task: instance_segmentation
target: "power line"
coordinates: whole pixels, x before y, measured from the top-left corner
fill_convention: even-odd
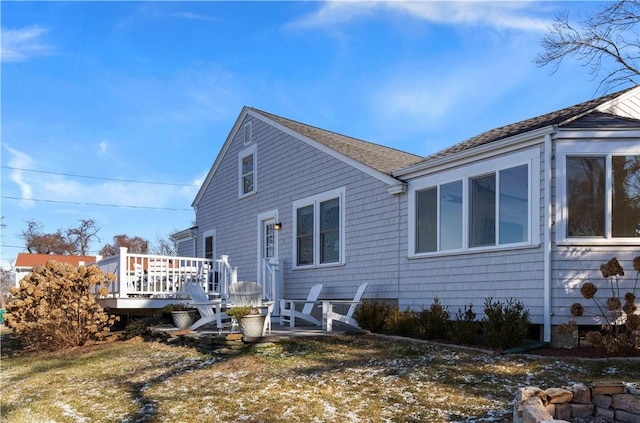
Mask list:
[[[147,184],[164,185],[186,187],[196,187],[200,185],[195,184],[183,184],[163,182],[144,181],[136,180],[122,179],[102,177],[64,173],[38,170],[5,166],[0,166],[0,167],[4,169],[17,170],[38,173],[57,175],[64,176],[82,178],[102,180],[122,182]]]
[[[161,207],[145,206],[121,205],[113,204],[106,204],[83,202],[78,202],[66,201],[43,199],[23,198],[8,196],[0,196],[4,199],[17,200],[27,201],[42,202],[68,204],[90,206],[109,207],[122,208],[145,209],[157,210],[180,211],[193,211],[192,209],[176,208]]]

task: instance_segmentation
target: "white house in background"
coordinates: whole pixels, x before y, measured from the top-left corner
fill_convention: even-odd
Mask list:
[[[65,255],[36,254],[26,253],[18,253],[15,264],[15,283],[17,287],[20,281],[27,275],[32,272],[33,267],[37,265],[43,265],[52,260],[57,262],[70,264],[75,267],[95,262],[95,261],[100,259],[100,256],[87,256]]]
[[[533,323],[542,325],[544,341],[550,339],[552,326],[564,323],[570,318],[569,305],[579,300],[579,286],[586,280],[601,283],[599,266],[615,255],[625,268],[631,269],[631,260],[640,253],[640,86],[510,125],[493,129],[426,158],[359,140],[247,107],[243,108],[194,201],[196,226],[176,234],[180,254],[208,258],[226,254],[238,268],[238,278],[271,284],[270,271],[277,267],[276,298],[303,298],[313,284],[324,283],[323,298],[350,298],[360,283],[369,282],[365,297],[395,300],[401,308],[429,306],[436,297],[453,312],[471,303],[479,314],[485,298],[503,299],[518,297],[530,311]],[[586,316],[578,323],[593,324]]]

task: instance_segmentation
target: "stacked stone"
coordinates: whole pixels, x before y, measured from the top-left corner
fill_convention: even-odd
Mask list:
[[[544,390],[537,387],[530,387],[520,388],[516,394],[513,418],[513,423],[557,423],[561,422],[582,423],[640,423],[640,389],[625,386],[621,383],[598,382],[593,384],[591,388],[582,383],[577,383],[567,387],[559,388],[551,388]]]
[[[229,333],[231,334],[209,335],[201,335],[197,347],[198,351],[205,353],[211,353],[227,355],[236,354],[242,350],[246,345],[242,339],[242,334],[238,333]]]

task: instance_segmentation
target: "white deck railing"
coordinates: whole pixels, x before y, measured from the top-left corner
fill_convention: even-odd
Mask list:
[[[116,280],[108,285],[108,297],[115,298],[143,297],[164,298],[190,298],[183,287],[186,282],[198,282],[208,294],[228,298],[228,285],[237,279],[237,269],[229,265],[228,256],[223,256],[219,259],[209,259],[190,257],[183,257],[127,253],[127,248],[120,248],[120,254],[103,259],[93,263],[106,273],[110,272],[116,275]]]

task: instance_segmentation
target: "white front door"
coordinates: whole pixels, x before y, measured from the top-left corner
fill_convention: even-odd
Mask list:
[[[263,287],[264,297],[272,301],[276,301],[280,290],[278,286],[278,278],[276,275],[279,266],[278,259],[278,232],[275,227],[277,216],[277,210],[272,212],[264,213],[258,216],[258,231],[259,235],[258,250],[258,270],[257,268],[258,281]]]
[[[276,252],[276,238],[275,223],[275,219],[271,218],[272,219],[264,220],[262,222],[262,250],[261,255],[262,261],[274,259],[277,259]]]

